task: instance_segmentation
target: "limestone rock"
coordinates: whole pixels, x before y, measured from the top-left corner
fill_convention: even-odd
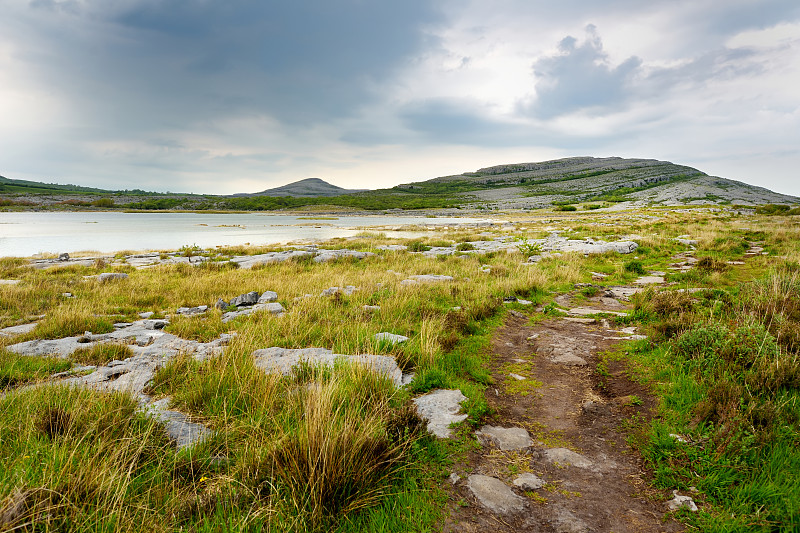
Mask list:
[[[678,494],[678,490],[673,490],[673,499],[668,501],[667,504],[668,508],[672,511],[676,511],[682,509],[687,509],[692,512],[698,512],[698,507],[690,496],[684,496]]]
[[[273,302],[277,301],[278,297],[277,293],[273,291],[266,291],[261,294],[256,303],[261,304],[266,303]]]
[[[184,414],[177,411],[167,409],[169,398],[152,403],[145,407],[144,411],[157,420],[163,425],[168,435],[176,444],[179,450],[193,446],[204,441],[212,434],[211,430],[200,424],[192,423]]]
[[[379,342],[385,342],[392,345],[399,344],[409,340],[409,338],[405,336],[397,334],[386,332],[381,332],[374,335],[373,338]]]
[[[588,525],[582,520],[569,511],[563,508],[556,511],[553,521],[553,525],[556,533],[588,533],[590,530]]]
[[[23,334],[28,333],[34,330],[37,324],[36,322],[32,322],[34,323],[23,324],[15,326],[5,327],[7,328],[0,329],[0,337],[10,337]]]
[[[258,303],[259,297],[259,293],[255,291],[251,291],[251,292],[234,297],[230,302],[230,306],[250,306]]]
[[[561,465],[569,465],[581,468],[588,468],[593,465],[592,461],[580,454],[566,448],[552,448],[544,451],[543,455],[546,460],[550,462],[557,463]]]
[[[440,438],[451,438],[450,424],[460,422],[467,418],[467,414],[458,414],[461,409],[461,403],[467,399],[459,390],[438,389],[413,400],[419,416],[427,421],[427,428],[429,432]]]
[[[513,484],[522,490],[527,491],[532,491],[544,487],[545,483],[544,481],[534,474],[530,473],[523,473],[514,479]]]
[[[116,280],[120,280],[127,279],[129,276],[125,273],[116,273],[108,272],[106,273],[102,273],[97,277],[98,281],[102,283]]]
[[[495,446],[503,451],[511,451],[522,450],[528,448],[534,444],[526,429],[514,427],[506,428],[495,426],[485,425],[475,434],[479,442],[485,446]]]
[[[497,478],[481,475],[472,475],[468,477],[467,486],[480,504],[491,512],[502,515],[507,515],[521,512],[525,507],[525,499],[515,494],[510,488]]]
[[[392,381],[396,387],[402,386],[402,372],[393,357],[381,355],[347,355],[335,354],[330,350],[323,348],[288,349],[286,348],[273,347],[254,351],[255,366],[269,373],[275,372],[286,376],[291,374],[293,368],[302,363],[309,364],[313,366],[322,366],[333,367],[337,360],[343,360],[349,363],[363,365],[380,374],[384,375]]]

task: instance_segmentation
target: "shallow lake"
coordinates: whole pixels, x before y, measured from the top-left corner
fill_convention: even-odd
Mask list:
[[[443,224],[489,222],[489,219],[469,218],[382,216],[339,216],[333,220],[311,219],[307,217],[256,213],[232,214],[186,213],[49,212],[0,212],[0,256],[16,256],[25,257],[43,253],[93,251],[108,253],[125,250],[173,250],[185,245],[197,245],[204,248],[229,245],[261,245],[278,244],[296,241],[313,241],[352,236],[370,226],[439,225]],[[404,233],[392,232],[388,236],[404,237]]]

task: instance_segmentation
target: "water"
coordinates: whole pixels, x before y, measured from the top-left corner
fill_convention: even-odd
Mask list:
[[[26,257],[38,254],[89,251],[108,253],[125,250],[141,251],[150,250],[173,250],[185,245],[197,245],[206,249],[221,245],[269,245],[301,240],[325,240],[337,237],[351,237],[368,226],[432,225],[447,223],[463,223],[488,222],[488,219],[466,218],[439,218],[380,216],[341,216],[334,220],[305,220],[297,216],[256,213],[232,214],[181,213],[53,212],[0,212],[0,256],[13,256]],[[389,235],[403,236],[392,231]]]

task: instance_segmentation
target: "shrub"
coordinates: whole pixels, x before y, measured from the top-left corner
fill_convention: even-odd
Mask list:
[[[408,251],[413,252],[422,252],[430,250],[432,248],[429,246],[424,244],[420,241],[412,241],[407,244]]]
[[[456,248],[457,251],[468,251],[475,250],[475,246],[468,242],[462,242],[457,245]]]
[[[642,262],[637,260],[631,260],[625,263],[624,262],[624,267],[625,271],[641,275],[643,275],[646,273]]]

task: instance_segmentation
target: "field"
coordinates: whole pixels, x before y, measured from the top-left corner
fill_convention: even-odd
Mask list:
[[[0,328],[37,321],[34,330],[0,341],[0,529],[31,531],[440,531],[458,507],[478,507],[458,494],[446,479],[476,451],[473,431],[496,413],[493,337],[513,317],[531,327],[566,313],[559,296],[587,303],[611,286],[631,286],[644,274],[664,271],[664,280],[632,295],[623,314],[599,314],[613,328],[636,327],[646,338],[617,343],[588,368],[599,398],[612,378],[629,380],[643,391],[624,407],[625,417],[615,429],[643,462],[648,498],[658,507],[676,490],[692,495],[700,510],[664,514],[699,532],[800,530],[800,238],[800,222],[791,217],[702,208],[657,210],[506,213],[514,230],[438,230],[415,242],[397,241],[377,232],[327,243],[326,247],[374,252],[374,257],[318,263],[304,258],[243,270],[219,261],[138,269],[104,264],[33,270],[24,259],[0,259],[0,278],[21,281],[0,286]],[[165,331],[191,341],[210,342],[225,333],[236,334],[220,354],[200,360],[185,352],[168,359],[144,390],[213,432],[196,446],[177,449],[158,422],[140,410],[135,396],[61,385],[52,376],[85,365],[101,365],[128,357],[130,347],[110,344],[62,357],[20,355],[7,348],[16,342],[112,332],[115,323],[133,322],[150,310],[155,318],[170,317]],[[290,375],[268,374],[254,364],[253,350],[271,347],[294,348],[324,347],[337,354],[389,354],[414,380],[398,389],[387,378],[358,365],[298,366]],[[412,398],[439,388],[461,390],[467,417],[450,440],[432,438],[413,408]],[[633,254],[551,254],[532,264],[527,259],[539,251],[525,243],[559,230],[572,239],[635,240],[640,246]],[[252,291],[276,291],[285,314],[256,313],[225,322],[213,303]],[[523,251],[475,253],[470,242],[505,236],[519,239]],[[452,281],[408,284],[402,281],[419,274],[451,275]],[[429,246],[457,245],[457,253],[433,258],[419,253]],[[129,278],[107,283],[84,277],[112,271],[128,273]],[[175,316],[177,307],[211,306],[202,316]],[[409,337],[397,345],[373,339],[381,331]],[[538,391],[514,388],[535,405]],[[526,496],[533,504],[551,497],[546,491]],[[319,296],[326,288],[356,286],[350,295],[341,290]],[[407,244],[406,251],[382,251],[384,244]]]

